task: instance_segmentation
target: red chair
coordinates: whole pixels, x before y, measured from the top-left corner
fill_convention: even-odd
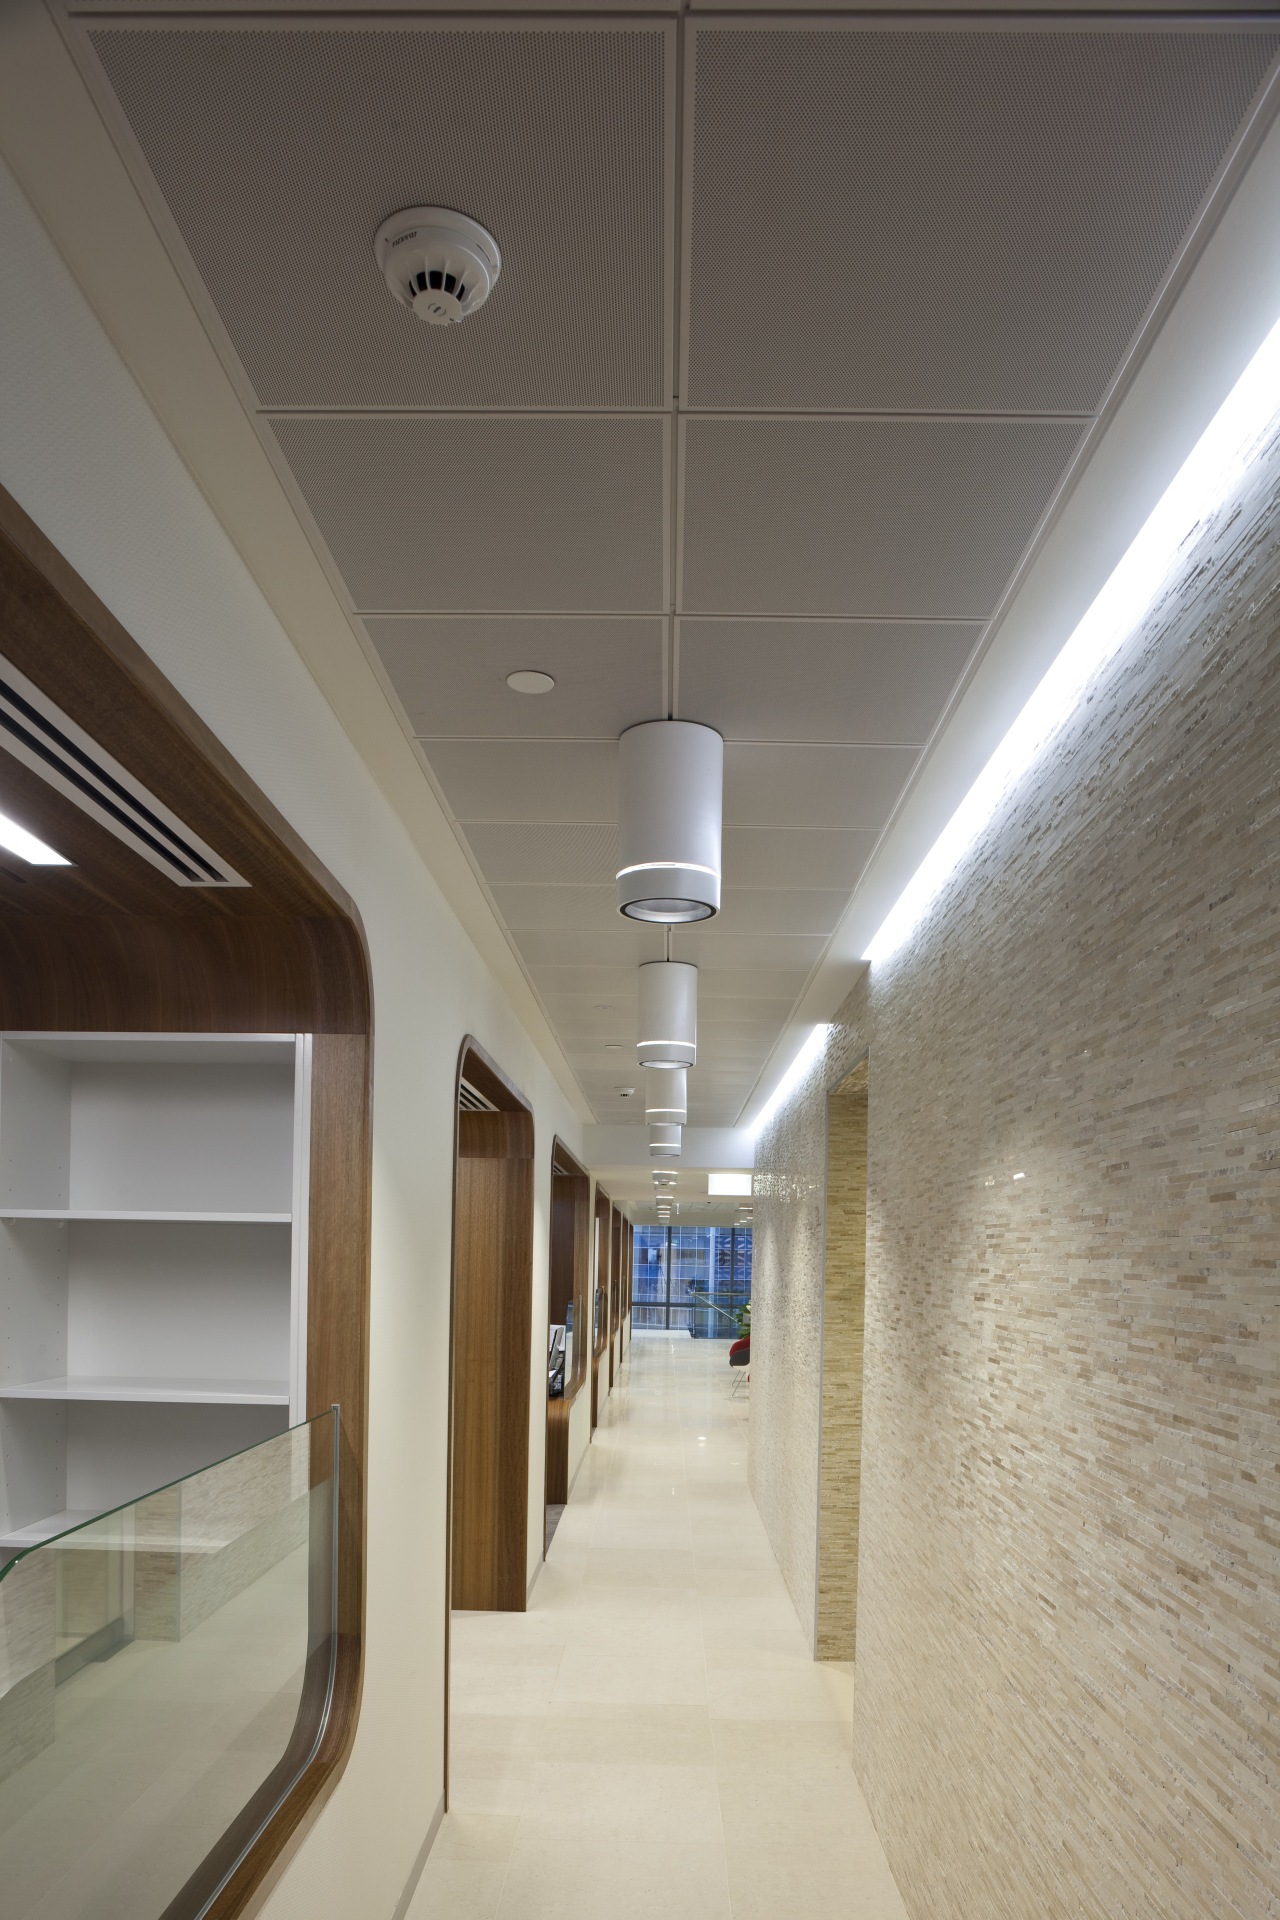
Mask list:
[[[733,1342],[729,1350],[729,1363],[731,1367],[750,1366],[750,1336],[748,1335]]]

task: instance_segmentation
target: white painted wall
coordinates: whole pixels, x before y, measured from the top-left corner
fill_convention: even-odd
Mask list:
[[[344,1778],[266,1907],[273,1920],[392,1914],[436,1809],[441,1789],[448,1279],[454,1072],[461,1037],[471,1031],[530,1097],[535,1115],[534,1363],[530,1442],[530,1576],[541,1558],[545,1430],[542,1378],[552,1135],[582,1154],[582,1128],[547,1064],[480,957],[68,273],[10,173],[0,168],[0,478],[351,893],[364,919],[372,961],[376,1020],[367,1647],[364,1698],[355,1749]]]

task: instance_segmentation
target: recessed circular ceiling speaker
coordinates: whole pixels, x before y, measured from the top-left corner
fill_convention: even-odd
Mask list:
[[[659,1068],[689,1067],[696,1063],[697,996],[698,968],[690,963],[666,961],[644,962],[638,969],[637,1054],[640,1066]]]
[[[691,722],[669,720],[642,723],[623,732],[619,745],[619,863],[616,875],[619,912],[633,919],[664,924],[693,923],[713,916],[720,908],[723,769],[723,739],[714,729]]]
[[[649,1126],[649,1150],[652,1157],[679,1157],[681,1153],[682,1127],[677,1124],[660,1123]]]
[[[394,297],[429,325],[445,325],[461,321],[485,303],[501,272],[501,255],[496,241],[477,221],[450,209],[417,207],[395,213],[382,223],[374,239],[374,257]]]

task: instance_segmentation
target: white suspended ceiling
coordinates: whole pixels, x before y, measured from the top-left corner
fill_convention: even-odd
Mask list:
[[[627,724],[669,713],[719,727],[726,746],[725,911],[715,923],[674,933],[672,954],[702,968],[700,1057],[689,1084],[691,1126],[731,1126],[824,959],[859,879],[937,745],[939,728],[983,656],[991,620],[1045,530],[1181,271],[1229,196],[1234,151],[1280,49],[1270,20],[665,16],[636,9],[581,17],[204,13],[153,4],[144,18],[95,3],[68,12],[66,30],[96,99],[399,717],[416,744],[601,1123],[633,1121],[635,965],[664,951],[662,931],[621,923],[613,906],[616,737]],[[503,276],[484,309],[454,330],[425,329],[391,300],[371,261],[371,235],[389,211],[421,202],[455,206],[488,224],[503,247]],[[505,674],[534,666],[556,677],[549,696],[510,693]]]

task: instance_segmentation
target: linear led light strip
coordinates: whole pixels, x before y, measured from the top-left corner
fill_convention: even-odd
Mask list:
[[[759,1134],[790,1097],[806,1075],[824,1046],[831,1029],[830,1024],[822,1023],[814,1026],[756,1118],[749,1124],[748,1131],[752,1137]]]
[[[673,859],[641,862],[619,868],[616,877],[620,879],[629,874],[648,871],[677,871],[698,873],[718,877],[717,868],[685,860]]]
[[[1268,335],[896,901],[863,955],[873,965],[886,961],[907,940],[1007,794],[1070,717],[1092,679],[1134,632],[1170,575],[1185,544],[1239,487],[1280,408],[1280,321]]]
[[[873,966],[887,960],[906,942],[1008,792],[1067,721],[1095,675],[1132,635],[1169,577],[1185,544],[1240,486],[1280,411],[1280,321],[1273,327],[898,898],[863,954]],[[815,1025],[749,1130],[755,1136],[766,1126],[802,1080],[825,1043],[830,1027]]]
[[[178,885],[198,887],[239,887],[247,884],[187,826],[82,730],[18,670],[0,656],[0,745]],[[39,864],[71,864],[46,851]],[[31,858],[20,846],[7,842],[22,858]]]
[[[0,847],[14,854],[30,865],[49,866],[70,866],[70,862],[8,816],[0,813]]]

